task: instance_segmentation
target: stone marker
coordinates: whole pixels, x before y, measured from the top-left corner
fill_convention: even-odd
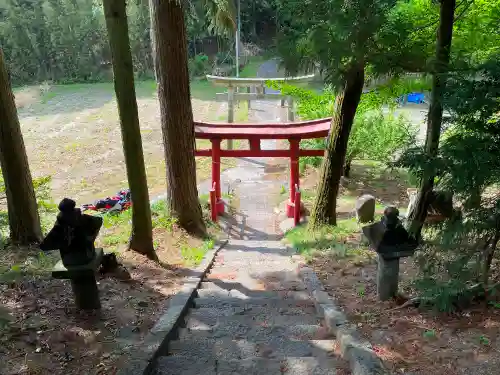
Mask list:
[[[394,207],[387,207],[384,211],[384,216],[380,221],[367,226],[363,227],[363,232],[368,239],[372,248],[379,254],[377,278],[377,288],[378,296],[381,301],[387,300],[396,296],[398,290],[399,272],[399,258],[413,255],[418,244],[410,238],[406,230],[399,219],[399,210]]]
[[[360,197],[356,200],[356,217],[358,222],[365,223],[371,222],[374,220],[375,210],[375,197],[369,194],[365,194]]]
[[[97,309],[101,308],[95,274],[103,257],[103,250],[95,248],[94,242],[102,225],[103,219],[100,217],[83,214],[74,201],[65,197],[59,204],[59,212],[54,226],[40,244],[40,250],[45,251],[60,250],[61,259],[54,268],[52,274],[54,278],[71,280],[76,305],[80,310]]]

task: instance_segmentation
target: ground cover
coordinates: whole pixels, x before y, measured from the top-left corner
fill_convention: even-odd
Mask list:
[[[407,203],[406,188],[411,187],[410,181],[404,173],[385,169],[374,163],[358,162],[353,165],[352,177],[342,182],[342,193],[338,202],[338,226],[324,228],[312,234],[304,227],[295,228],[286,234],[287,241],[301,253],[318,274],[327,290],[343,309],[350,321],[356,324],[361,334],[373,345],[374,349],[394,373],[418,375],[430,374],[437,375],[483,375],[496,373],[500,360],[500,342],[498,338],[500,331],[500,310],[495,306],[500,306],[495,295],[488,309],[481,305],[475,305],[468,309],[450,314],[439,313],[426,309],[406,308],[398,309],[404,299],[381,302],[377,300],[376,283],[377,264],[375,254],[361,240],[360,232],[361,228],[354,216],[355,198],[364,193],[373,194],[377,199],[376,214],[380,216],[385,205],[394,204],[404,210]],[[418,272],[417,257],[402,259],[400,275],[400,290],[409,297],[416,294],[413,284]],[[306,207],[311,205],[317,180],[317,172],[309,169],[302,181]],[[493,282],[498,282],[500,276],[492,275]]]

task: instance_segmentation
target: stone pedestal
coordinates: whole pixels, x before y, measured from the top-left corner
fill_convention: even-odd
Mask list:
[[[377,291],[379,300],[384,301],[388,300],[396,296],[398,290],[399,268],[399,258],[387,260],[379,254],[378,259],[377,286]]]
[[[87,275],[85,276],[79,277],[71,280],[72,289],[74,294],[76,308],[84,310],[100,309],[101,307],[99,296],[99,292],[97,286],[95,275]]]

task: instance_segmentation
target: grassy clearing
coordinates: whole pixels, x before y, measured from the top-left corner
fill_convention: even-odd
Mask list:
[[[176,220],[170,215],[165,201],[159,200],[151,205],[153,231],[154,235],[154,245],[161,262],[169,264],[174,263],[184,266],[193,266],[199,263],[207,251],[213,247],[214,241],[212,235],[203,240],[191,238],[176,225]],[[126,248],[129,238],[131,230],[132,211],[128,210],[118,214],[103,214],[103,228],[96,244],[103,246],[107,252],[113,252],[120,253]],[[211,226],[213,235],[216,228]]]
[[[376,214],[381,216],[386,206],[393,205],[399,208],[401,214],[405,213],[408,202],[407,189],[414,186],[414,179],[406,171],[397,169],[389,169],[381,163],[363,160],[357,160],[353,162],[350,177],[341,179],[340,194],[337,201],[337,217],[340,219],[353,218],[356,199],[363,194],[372,194],[376,199]],[[301,184],[302,200],[308,210],[312,209],[318,184],[319,176],[319,169],[308,167],[303,174]]]
[[[363,261],[373,258],[375,255],[369,248],[360,242],[360,235],[361,227],[355,219],[346,219],[337,221],[337,226],[326,226],[314,232],[309,231],[306,226],[300,226],[293,229],[286,233],[285,238],[294,248],[310,262],[316,258],[326,256],[333,259],[343,259],[350,258],[354,261]]]
[[[52,176],[51,188],[53,199],[57,201],[65,196],[73,197],[79,203],[89,203],[96,199],[110,195],[127,186],[118,114],[113,84],[109,83],[53,85],[46,84],[15,89],[15,93],[21,125],[32,172],[35,177]],[[165,190],[165,166],[159,108],[155,81],[137,81],[136,85],[141,131],[148,183],[152,198]],[[214,101],[215,93],[220,90],[205,80],[196,80],[191,83],[192,104],[194,117],[196,121],[225,121],[227,114],[227,105]],[[211,167],[210,158],[197,158],[197,178],[199,183],[209,178]],[[236,115],[238,121],[244,121],[247,117],[247,110],[243,105]],[[234,166],[234,160],[224,160],[222,169]],[[201,146],[209,144],[200,140]],[[71,159],[71,163],[63,162]]]
[[[257,74],[260,67],[263,62],[266,61],[266,58],[262,56],[250,56],[247,63],[243,69],[241,70],[240,75],[241,78],[253,78],[257,77]]]
[[[169,214],[165,201],[158,201],[151,205],[154,240],[154,245],[161,262],[168,264],[175,264],[189,267],[197,265],[203,258],[207,251],[214,246],[214,237],[217,233],[218,228],[213,225],[209,225],[210,236],[203,240],[193,239],[176,226],[176,220]],[[49,277],[52,268],[59,259],[59,252],[55,251],[47,253],[42,252],[37,247],[20,249],[14,246],[4,245],[0,247],[0,283],[20,280],[33,277]],[[112,252],[122,255],[127,245],[131,231],[132,211],[128,210],[118,214],[102,214],[103,226],[95,245],[105,248],[106,253]],[[43,232],[47,233],[54,223],[57,212],[56,205],[44,203],[40,210]],[[2,222],[0,226],[3,238],[8,238],[8,225]],[[5,211],[0,211],[0,218],[6,217]]]

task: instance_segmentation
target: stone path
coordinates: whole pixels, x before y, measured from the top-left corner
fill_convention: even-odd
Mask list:
[[[335,375],[340,361],[333,355],[335,342],[316,313],[313,301],[298,274],[302,259],[280,241],[281,235],[277,233],[273,211],[283,181],[268,178],[268,159],[250,158],[238,160],[238,166],[223,173],[223,180],[234,187],[239,201],[237,211],[229,221],[228,234],[231,240],[218,255],[213,267],[202,284],[194,303],[185,320],[185,327],[180,330],[179,339],[170,343],[168,356],[159,357],[156,369],[156,375],[225,375],[234,374],[257,375]],[[278,121],[279,103],[255,102],[253,115],[260,121]],[[260,72],[269,74],[274,64],[266,62]],[[262,148],[276,148],[274,141],[263,143]]]

